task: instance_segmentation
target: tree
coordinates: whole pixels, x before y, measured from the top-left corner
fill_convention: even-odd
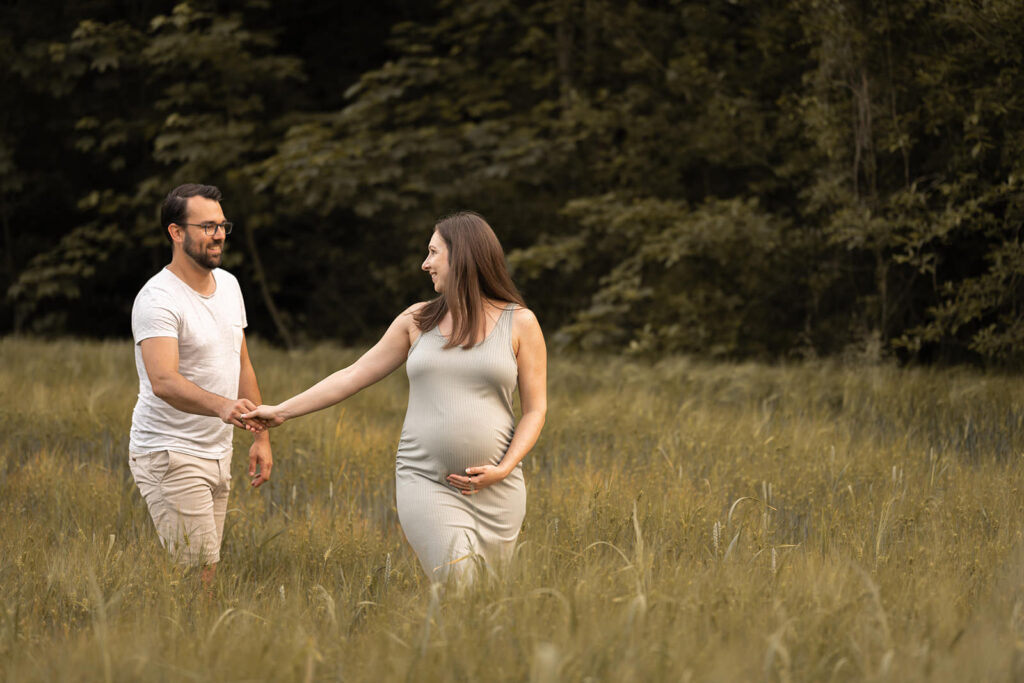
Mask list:
[[[304,45],[302,19],[348,20],[350,10],[327,2],[268,9],[255,1],[153,10],[118,20],[73,15],[71,40],[22,41],[0,28],[1,81],[27,103],[0,111],[0,205],[9,287],[25,327],[100,332],[125,316],[131,294],[163,257],[150,217],[163,192],[180,179],[206,178],[226,187],[230,215],[244,225],[234,263],[260,289],[266,321],[287,344],[291,329],[347,341],[368,340],[396,311],[430,292],[416,270],[435,218],[454,209],[473,208],[492,219],[528,300],[555,340],[569,346],[738,357],[833,353],[870,339],[908,359],[1015,361],[1021,354],[1021,150],[1024,7],[1014,0],[906,0],[641,1],[581,0],[443,0],[426,5],[393,0],[375,8],[371,26],[387,28],[386,4],[411,20],[394,22],[387,45],[379,46],[372,31],[346,30],[364,42],[336,77],[321,55],[344,56],[336,45]],[[105,314],[84,316],[71,301],[97,302]],[[57,197],[51,208],[34,193],[40,186]],[[26,220],[42,228],[29,236],[14,228]],[[286,56],[275,36],[308,58]],[[73,154],[53,141],[72,137]],[[15,264],[38,253],[28,269]]]
[[[95,332],[112,328],[110,317],[96,315],[96,308],[123,317],[131,300],[121,290],[134,291],[147,271],[151,272],[165,241],[154,219],[154,212],[169,187],[198,178],[221,185],[239,217],[259,213],[267,201],[251,192],[239,169],[266,151],[286,112],[286,94],[302,77],[298,60],[273,54],[274,41],[270,33],[247,30],[242,11],[220,15],[180,3],[170,14],[153,16],[144,27],[122,21],[81,20],[66,43],[50,43],[49,55],[63,67],[47,78],[48,63],[37,60],[24,67],[24,79],[36,80],[56,94],[74,122],[74,148],[90,162],[95,180],[103,180],[79,199],[77,208],[90,218],[62,235],[56,244],[36,255],[9,290],[23,319],[48,308],[94,318]],[[141,250],[153,254],[149,267],[143,270],[134,263]],[[267,308],[276,315],[269,287],[263,280],[261,291]],[[88,312],[77,313],[74,303],[87,296],[92,306]],[[260,264],[252,235],[246,240],[253,265]],[[36,315],[36,324],[41,330],[55,322]],[[102,297],[114,299],[108,306],[95,306]],[[286,327],[278,325],[284,339],[288,339]],[[84,326],[80,317],[74,327]]]

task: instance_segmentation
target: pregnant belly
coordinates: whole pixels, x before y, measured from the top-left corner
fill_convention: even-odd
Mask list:
[[[483,465],[497,465],[506,452],[513,434],[513,425],[488,426],[477,423],[469,425],[464,424],[443,429],[438,428],[426,430],[404,429],[398,451],[398,467],[416,470],[441,481],[450,473],[464,473],[465,468]]]

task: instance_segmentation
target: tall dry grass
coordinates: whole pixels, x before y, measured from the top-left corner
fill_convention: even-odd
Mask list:
[[[461,592],[431,589],[402,535],[394,508],[393,465],[407,394],[402,372],[337,407],[291,423],[274,432],[275,479],[257,492],[245,486],[246,436],[236,435],[235,481],[215,599],[202,598],[194,575],[174,567],[165,558],[126,466],[127,434],[137,386],[130,343],[49,342],[7,338],[0,348],[0,679],[22,680],[565,680],[1020,680],[1024,675],[1024,393],[1019,379],[958,370],[904,370],[886,366],[707,364],[674,358],[652,365],[601,356],[551,359],[549,424],[527,462],[528,511],[514,565],[508,572]],[[266,397],[282,399],[357,357],[354,351],[323,347],[292,355],[253,343],[252,353]]]

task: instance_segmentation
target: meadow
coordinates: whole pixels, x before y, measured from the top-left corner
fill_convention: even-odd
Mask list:
[[[963,369],[919,369],[828,360],[787,365],[715,364],[680,357],[650,363],[609,356],[552,357],[549,381],[550,408],[543,436],[524,466],[530,497],[514,565],[506,572],[461,591],[431,588],[401,533],[394,506],[394,456],[407,399],[404,370],[339,406],[285,425],[272,433],[275,462],[272,482],[257,491],[248,487],[245,473],[248,436],[236,432],[232,497],[214,598],[203,597],[195,575],[168,563],[127,469],[127,437],[137,386],[131,343],[0,339],[0,679],[11,681],[256,681],[260,680],[533,681],[910,681],[1021,680],[1024,676],[1024,392],[1020,378]],[[353,360],[359,351],[323,346],[292,354],[252,341],[251,352],[266,400],[279,400]]]

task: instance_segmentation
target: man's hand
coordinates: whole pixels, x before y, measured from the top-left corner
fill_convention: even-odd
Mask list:
[[[256,438],[249,452],[249,468],[248,473],[251,478],[251,486],[258,487],[269,480],[271,471],[273,464],[272,454],[269,440],[265,434],[263,438]]]
[[[281,413],[279,406],[275,405],[260,405],[241,415],[242,418],[249,420],[264,427],[270,428],[280,426],[287,419]]]
[[[257,421],[244,419],[243,414],[257,407],[252,401],[242,398],[234,401],[228,400],[224,402],[219,410],[219,416],[222,421],[228,424],[254,432],[259,432],[264,430],[263,425]]]

